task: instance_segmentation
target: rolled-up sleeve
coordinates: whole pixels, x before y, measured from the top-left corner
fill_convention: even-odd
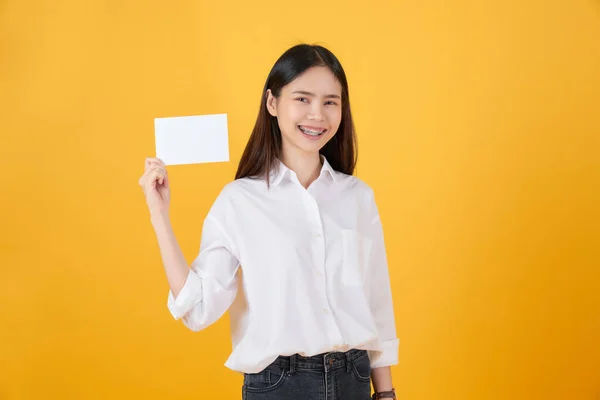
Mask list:
[[[372,368],[384,367],[398,364],[399,340],[397,336],[393,302],[389,272],[383,230],[379,212],[372,192],[371,191],[369,220],[372,245],[369,261],[368,288],[370,307],[378,332],[381,351],[369,351]]]
[[[173,317],[177,320],[181,319],[185,326],[194,331],[202,330],[217,321],[227,310],[233,302],[237,294],[237,282],[236,273],[239,266],[239,262],[231,239],[222,225],[215,216],[209,213],[203,224],[202,235],[199,253],[192,263],[184,286],[175,298],[169,289],[167,306]]]
[[[195,307],[203,298],[202,285],[202,281],[196,272],[190,269],[188,276],[184,285],[176,299],[175,299],[171,290],[169,290],[168,301],[168,308],[174,318],[177,320],[185,316],[187,312]]]

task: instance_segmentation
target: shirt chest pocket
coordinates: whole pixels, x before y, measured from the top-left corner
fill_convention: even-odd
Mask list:
[[[343,250],[342,259],[342,283],[351,286],[360,286],[364,284],[369,262],[372,244],[371,239],[354,230],[342,230],[342,245]]]

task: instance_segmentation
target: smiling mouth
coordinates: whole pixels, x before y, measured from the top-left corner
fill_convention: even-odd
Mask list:
[[[326,132],[327,132],[327,129],[323,129],[309,128],[299,125],[298,128],[305,134],[312,136],[320,136]]]

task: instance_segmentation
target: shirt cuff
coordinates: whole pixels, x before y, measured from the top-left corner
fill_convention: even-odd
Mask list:
[[[202,300],[203,294],[202,280],[191,268],[185,283],[178,295],[176,299],[175,299],[171,290],[169,290],[168,301],[167,306],[173,317],[177,320],[181,318]]]
[[[369,354],[371,362],[371,368],[377,368],[395,365],[398,364],[399,339],[394,339],[396,340],[385,341],[381,343],[381,351],[369,351]]]

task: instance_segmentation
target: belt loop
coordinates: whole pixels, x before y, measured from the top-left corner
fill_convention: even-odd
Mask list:
[[[348,351],[345,353],[346,357],[346,371],[348,374],[351,370],[351,363],[352,363],[350,351]]]
[[[295,372],[296,362],[296,354],[292,354],[290,358],[290,375],[294,373]]]

